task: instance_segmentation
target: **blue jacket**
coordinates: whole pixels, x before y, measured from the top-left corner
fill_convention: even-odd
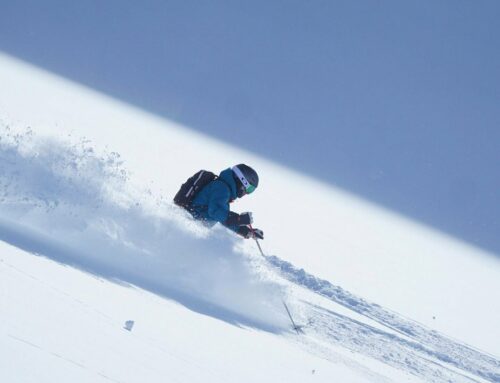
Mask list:
[[[229,203],[237,198],[237,187],[230,167],[220,173],[219,178],[211,182],[202,189],[193,199],[190,211],[194,218],[205,221],[209,224],[214,224],[218,222],[224,225],[234,231],[238,231],[238,226],[229,226],[224,223],[228,218],[230,211]]]

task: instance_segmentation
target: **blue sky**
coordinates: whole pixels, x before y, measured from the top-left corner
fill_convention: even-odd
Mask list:
[[[49,0],[43,1],[4,1],[1,6],[0,50],[176,121],[287,165],[500,255],[500,43],[500,3],[496,1],[219,1],[91,1],[73,2]],[[314,225],[314,217],[304,217],[304,221]]]

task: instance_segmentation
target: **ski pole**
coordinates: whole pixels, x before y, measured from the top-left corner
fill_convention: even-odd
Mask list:
[[[257,238],[254,238],[258,247],[259,250],[261,254],[264,258],[266,257],[265,254],[264,254],[259,242]]]
[[[292,316],[288,307],[284,300],[282,300],[282,302],[285,308],[289,318],[292,324],[293,328],[297,333],[299,336],[302,331],[301,327],[297,325],[296,324],[292,317]]]
[[[297,332],[298,335],[303,332],[302,327],[296,324],[287,305],[284,300],[282,298],[282,302],[285,309],[292,324],[293,329]],[[261,247],[260,243],[256,237],[254,237],[254,239],[262,256],[262,257],[266,258],[266,256],[263,251]],[[249,225],[250,228],[253,233],[254,231],[252,225]]]
[[[253,238],[255,241],[261,254],[265,259],[266,257],[261,247],[260,243],[256,237],[254,236]],[[253,234],[254,230],[252,226],[253,225],[249,225],[250,228]]]

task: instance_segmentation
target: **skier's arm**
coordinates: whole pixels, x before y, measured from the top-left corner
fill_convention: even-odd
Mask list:
[[[247,226],[240,226],[236,232],[245,238],[250,239],[248,238],[260,239],[264,239],[264,234],[262,230],[256,228],[252,228]]]
[[[248,239],[248,232],[249,228],[245,225],[250,225],[253,221],[251,213],[244,213],[240,214],[230,211],[229,205],[230,193],[225,184],[215,182],[212,188],[214,188],[210,194],[208,206],[208,215],[211,219],[220,223],[231,230]]]
[[[226,225],[234,226],[251,225],[253,222],[253,217],[251,212],[247,212],[239,214],[236,213],[229,210],[228,217],[225,222]]]
[[[243,237],[246,238],[264,239],[264,234],[262,230],[256,228],[252,228],[251,224],[253,221],[251,213],[245,213],[239,214],[229,211],[229,217],[224,224],[224,225]]]
[[[208,214],[209,218],[220,223],[225,225],[226,221],[231,213],[229,207],[230,193],[228,189],[224,184],[217,182],[212,185],[213,189],[209,196],[208,203]]]

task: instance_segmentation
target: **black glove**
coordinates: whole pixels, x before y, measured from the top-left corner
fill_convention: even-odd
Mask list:
[[[253,213],[247,212],[241,214],[238,214],[230,211],[228,217],[224,224],[227,226],[238,226],[249,225],[253,223],[253,219],[252,214]]]
[[[247,239],[253,238],[258,239],[264,239],[264,234],[262,230],[258,229],[253,229],[253,231],[250,227],[246,226],[240,226],[238,229],[237,233]]]
[[[239,215],[239,225],[251,225],[253,222],[253,217],[251,212],[245,212]]]
[[[258,239],[264,239],[264,234],[262,230],[255,228],[253,230],[253,238]]]

